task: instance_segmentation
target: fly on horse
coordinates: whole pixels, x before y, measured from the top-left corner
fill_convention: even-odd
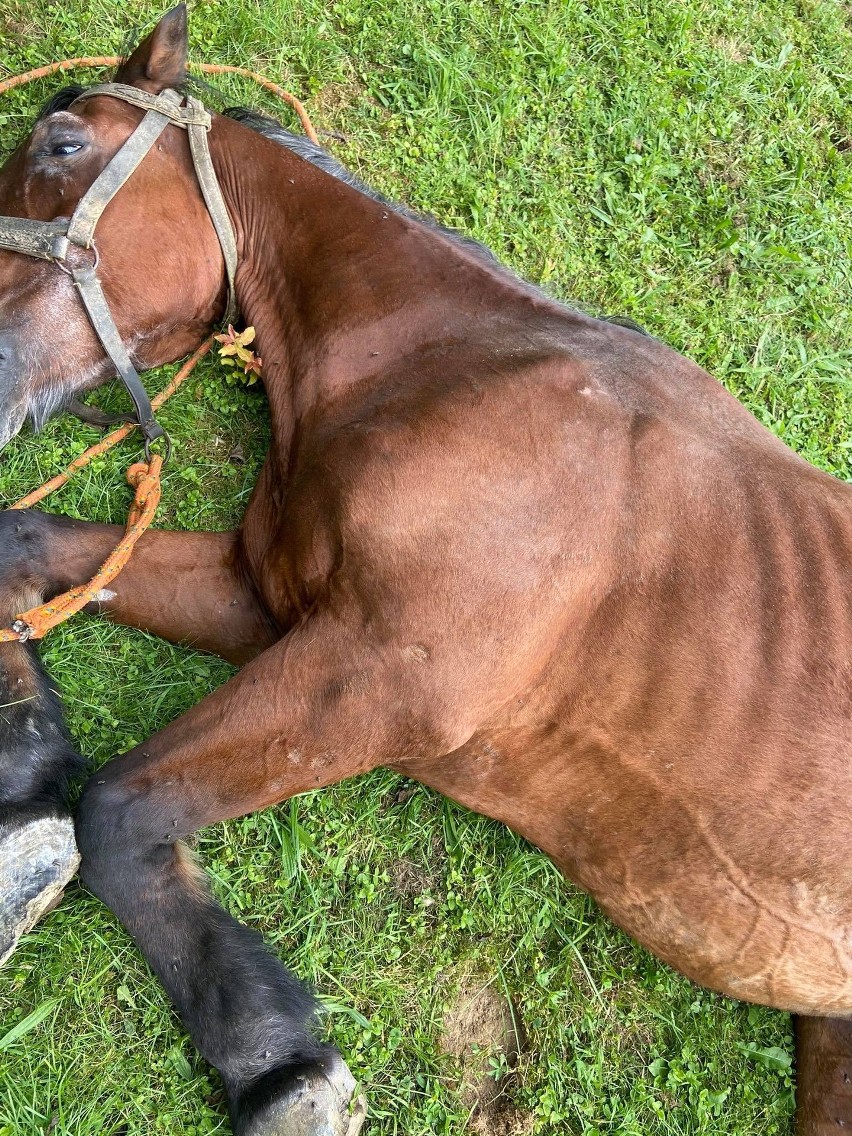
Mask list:
[[[149,532],[100,607],[113,620],[209,650],[243,666],[232,680],[137,748],[114,759],[85,785],[76,820],[82,879],[120,918],[163,983],[200,1051],[222,1074],[237,1136],[315,1136],[358,1132],[364,1115],[342,1058],[311,1035],[312,998],[255,936],[219,909],[181,841],[199,828],[386,765],[512,827],[543,850],[627,932],[699,984],[797,1014],[799,1136],[819,1136],[852,1124],[852,586],[852,489],[800,460],[700,368],[651,338],[562,306],[505,270],[482,250],[371,195],[267,123],[215,115],[202,129],[236,248],[235,297],[245,321],[258,327],[274,439],[240,529],[230,533]],[[105,87],[57,97],[0,174],[0,444],[114,376],[118,367],[78,282],[95,271],[109,318],[134,368],[177,360],[210,332],[230,301],[225,243],[185,125],[186,14],[182,6],[166,16]],[[0,737],[0,868],[26,826],[63,813],[66,785],[80,765],[30,643],[0,647],[3,703],[16,703]],[[0,514],[0,620],[90,577],[120,536],[115,528],[30,512]],[[89,190],[153,113],[169,119],[100,211],[95,244],[70,240]],[[49,223],[62,239],[37,260],[43,228],[14,221]]]

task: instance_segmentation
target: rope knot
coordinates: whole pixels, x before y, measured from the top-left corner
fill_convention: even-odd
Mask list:
[[[141,486],[144,479],[149,476],[153,463],[153,459],[150,466],[147,462],[140,462],[132,464],[128,469],[126,475],[127,480],[131,488],[138,490]]]

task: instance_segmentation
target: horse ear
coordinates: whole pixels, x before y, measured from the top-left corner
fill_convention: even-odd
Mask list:
[[[114,81],[138,87],[151,93],[158,94],[167,88],[179,86],[186,78],[188,46],[188,24],[186,3],[180,3],[162,18],[150,35],[145,39],[119,68]]]

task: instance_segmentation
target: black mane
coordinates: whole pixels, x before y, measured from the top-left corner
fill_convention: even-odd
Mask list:
[[[272,117],[244,107],[234,107],[224,110],[224,115],[286,148],[341,181],[395,212],[440,232],[494,264],[499,263],[491,250],[479,242],[441,224],[434,218],[415,212],[403,204],[393,201],[362,181],[326,150],[303,135],[293,134]]]
[[[341,181],[397,213],[439,232],[517,280],[519,284],[553,300],[537,286],[517,275],[504,265],[487,246],[449,227],[443,225],[432,217],[418,213],[403,204],[391,200],[362,181],[326,150],[303,135],[293,134],[274,118],[244,107],[235,107],[224,110],[223,114],[284,147]],[[628,317],[614,316],[610,317],[597,317],[647,336],[648,332]]]

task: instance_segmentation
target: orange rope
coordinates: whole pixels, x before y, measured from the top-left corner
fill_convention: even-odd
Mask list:
[[[297,115],[306,134],[313,143],[318,144],[318,137],[303,104],[293,95],[285,89],[255,72],[238,66],[219,64],[188,64],[206,74],[216,75],[225,74],[235,74],[252,80],[287,103]],[[82,57],[49,64],[32,70],[24,74],[0,82],[0,95],[38,79],[77,68],[118,67],[122,61],[120,57]]]
[[[41,78],[78,67],[84,68],[95,67],[117,66],[120,62],[119,57],[81,57],[73,59],[52,63],[0,82],[0,95]]]
[[[131,466],[127,474],[128,481],[136,491],[129,515],[124,537],[92,579],[86,584],[75,587],[51,600],[19,615],[10,629],[0,629],[0,643],[41,638],[48,632],[80,611],[98,595],[125,567],[137,542],[152,523],[160,500],[162,457],[153,454],[149,465],[143,462]],[[73,475],[101,454],[112,448],[137,428],[135,424],[129,424],[115,431],[80,455],[66,470],[14,504],[11,509],[28,509],[68,482]],[[211,337],[196,350],[166,387],[152,401],[153,410],[159,409],[184,383],[199,362],[210,350],[214,341]]]
[[[299,118],[303,129],[307,137],[315,144],[319,145],[319,140],[310,118],[302,103],[293,95],[285,89],[257,73],[247,69],[233,65],[205,64],[189,64],[196,67],[204,73],[216,75],[221,74],[235,74],[251,79],[258,84],[284,101],[292,108]]]
[[[137,423],[129,423],[106,436],[102,440],[85,451],[68,466],[66,470],[12,505],[11,509],[25,509],[33,506],[58,489],[65,485],[76,472],[88,465],[97,457],[113,448],[137,428]],[[174,378],[152,401],[152,408],[155,412],[172,396],[187,379],[197,364],[211,349],[213,342],[212,337],[201,345],[187,361]]]
[[[162,456],[153,454],[149,464],[142,462],[131,466],[127,474],[128,481],[135,490],[134,502],[130,511],[124,537],[92,579],[86,584],[73,588],[49,602],[29,610],[18,617],[12,628],[0,631],[0,643],[39,638],[80,611],[98,595],[125,567],[137,542],[152,523],[161,497],[161,480]]]
[[[137,463],[128,469],[127,478],[135,493],[123,538],[92,579],[18,616],[11,628],[0,630],[0,643],[42,638],[49,631],[79,612],[97,596],[125,567],[137,542],[153,522],[161,496],[162,457],[154,454],[149,463]],[[31,507],[68,482],[72,476],[98,456],[113,448],[136,428],[136,424],[129,424],[114,431],[75,459],[66,470],[14,504],[11,509],[23,509]],[[286,102],[298,115],[305,133],[315,144],[318,138],[308,115],[300,101],[280,86],[249,70],[231,65],[197,64],[198,69],[207,74],[237,74],[251,79]],[[0,82],[0,95],[38,79],[79,67],[116,67],[122,61],[117,57],[82,57],[49,64]],[[212,337],[199,347],[164,390],[151,401],[155,412],[178,390],[213,345]]]

